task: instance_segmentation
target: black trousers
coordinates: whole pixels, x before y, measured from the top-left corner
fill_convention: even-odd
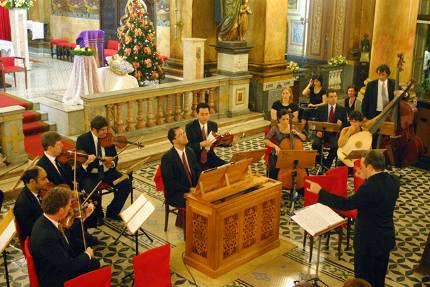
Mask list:
[[[354,263],[355,277],[364,279],[368,281],[373,287],[385,287],[385,277],[387,272],[388,264],[389,260],[390,250],[375,250],[371,251],[359,250],[356,249],[355,252]]]
[[[113,215],[117,215],[121,210],[127,198],[130,193],[132,188],[131,180],[127,179],[115,186],[114,198],[108,206],[107,209],[107,214]],[[80,186],[88,193],[92,191],[99,181],[97,174],[87,174],[80,182]],[[114,181],[123,175],[115,169],[111,169],[104,173],[103,182],[112,185]],[[103,216],[103,213],[101,207],[101,197],[98,205],[97,203],[96,209],[87,221],[90,220],[93,215],[99,217],[100,215]]]
[[[214,168],[224,165],[226,162],[220,158],[212,151],[211,150],[208,154],[207,162],[203,164],[200,161],[201,168],[202,170]]]
[[[324,139],[324,143],[328,144],[330,148],[327,158],[323,159],[323,165],[328,168],[330,168],[334,159],[336,158],[337,150],[338,146],[336,133],[326,133],[328,132],[324,133],[323,138],[320,138],[316,136],[314,136],[314,140],[312,144],[312,149],[317,150],[318,154],[316,159],[317,163],[320,163],[320,156],[324,156],[319,152],[321,152],[321,148],[323,144]]]
[[[277,180],[278,178],[279,169],[277,167],[276,169],[277,156],[271,152],[268,159],[268,171],[267,175],[269,178]]]

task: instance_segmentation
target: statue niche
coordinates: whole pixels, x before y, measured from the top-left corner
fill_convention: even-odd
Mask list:
[[[252,12],[248,2],[248,0],[224,0],[222,5],[223,17],[221,22],[217,28],[218,32],[218,41],[244,41],[245,37],[248,27],[248,15],[252,14]]]

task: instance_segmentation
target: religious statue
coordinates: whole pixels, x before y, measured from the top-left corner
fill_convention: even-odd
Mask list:
[[[361,42],[361,49],[360,62],[369,62],[370,60],[370,41],[368,37],[368,34],[364,34],[364,37],[362,41]]]
[[[223,18],[218,28],[218,41],[244,41],[244,37],[246,33],[248,26],[248,14],[253,14],[248,3],[248,0],[224,0],[223,5]]]

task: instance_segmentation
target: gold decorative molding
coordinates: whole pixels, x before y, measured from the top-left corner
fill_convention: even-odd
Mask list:
[[[332,48],[333,46],[332,52],[332,56],[343,55],[344,39],[346,14],[346,0],[336,0],[335,6],[334,25],[333,29],[334,31],[333,41]]]
[[[310,54],[313,55],[320,56],[322,52],[321,49],[321,45],[322,25],[323,21],[322,17],[323,11],[323,0],[314,0],[311,4],[311,12],[310,19],[312,19],[311,28],[311,32],[309,33],[311,36]]]

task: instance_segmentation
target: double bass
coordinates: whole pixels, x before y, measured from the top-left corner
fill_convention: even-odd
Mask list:
[[[306,169],[302,168],[289,168],[285,169],[280,169],[278,175],[278,180],[282,182],[283,188],[288,189],[293,189],[294,187],[293,177],[295,177],[296,182],[295,183],[295,188],[300,189],[304,187],[304,178],[307,174]],[[293,125],[293,120],[292,122],[293,117],[292,113],[289,113],[289,120],[290,130],[289,137],[282,140],[279,146],[281,150],[304,150],[303,142],[292,133]]]

